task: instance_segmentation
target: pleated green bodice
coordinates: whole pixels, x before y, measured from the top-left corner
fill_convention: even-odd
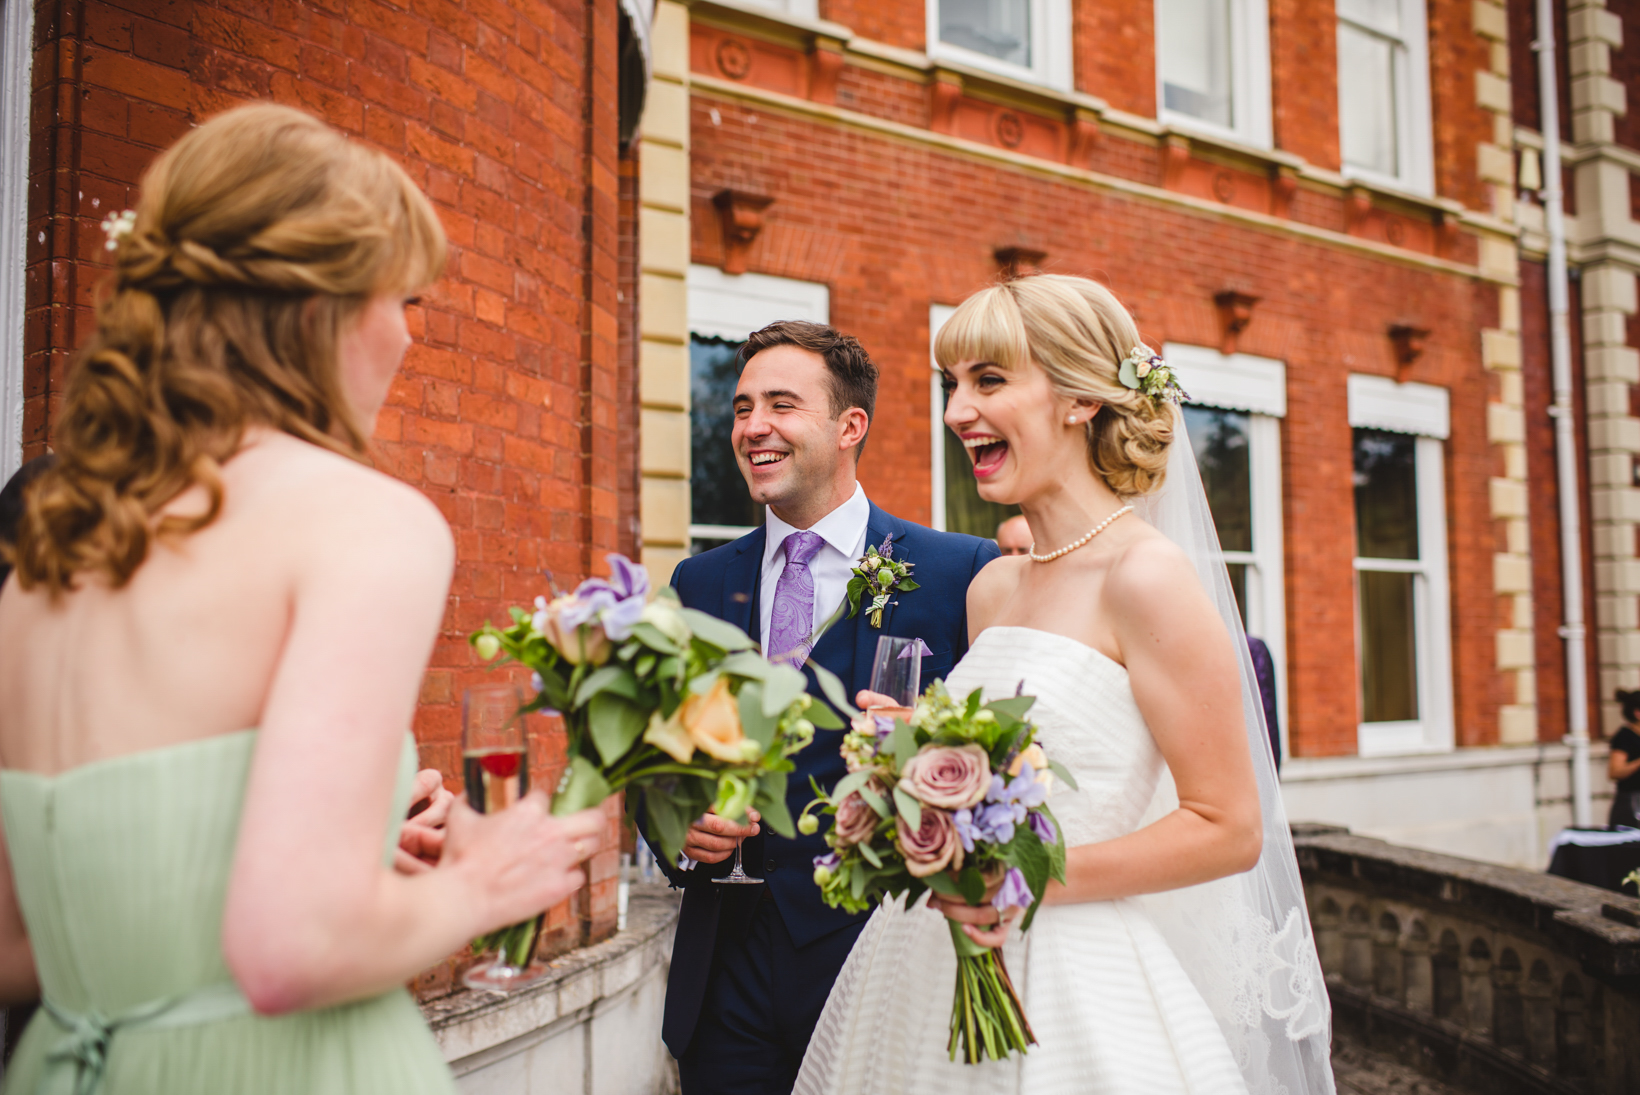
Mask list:
[[[257,732],[246,731],[93,763],[50,777],[0,770],[0,806],[18,894],[45,999],[61,1014],[36,1013],[5,1076],[4,1095],[95,1090],[100,1095],[449,1095],[454,1084],[414,1001],[402,990],[335,1007],[262,1018],[241,1004],[222,954],[220,927]],[[96,1085],[86,1064],[60,1056],[85,1016],[115,1023],[102,1045],[78,1052],[107,1059]],[[415,747],[407,734],[385,852],[391,858],[415,769]],[[180,1001],[166,1018],[118,1022],[168,1000]]]

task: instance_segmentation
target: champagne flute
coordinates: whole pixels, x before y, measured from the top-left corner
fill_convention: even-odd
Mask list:
[[[920,638],[881,636],[878,641],[874,659],[870,690],[888,697],[901,707],[914,707],[920,691],[921,659],[926,648]]]
[[[528,746],[521,689],[510,683],[492,683],[469,688],[463,693],[462,712],[463,775],[469,804],[479,813],[493,814],[516,804],[529,790]],[[471,989],[501,993],[513,992],[539,980],[547,972],[544,964],[532,964],[532,959],[544,914],[476,939],[475,947],[494,957],[467,970],[462,982]]]

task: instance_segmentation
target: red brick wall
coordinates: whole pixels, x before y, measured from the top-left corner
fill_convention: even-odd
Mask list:
[[[886,3],[877,0],[821,0],[819,11],[821,18],[847,25],[859,36],[903,48],[920,51],[925,48],[927,34],[925,9],[921,3]]]
[[[1076,88],[1103,99],[1114,108],[1147,117],[1155,117],[1157,109],[1155,53],[1155,0],[1102,0],[1096,3],[1073,3],[1073,60]]]
[[[1476,103],[1476,72],[1490,70],[1490,42],[1474,32],[1473,0],[1430,0],[1428,7],[1428,40],[1437,195],[1462,201],[1467,206],[1491,211],[1488,191],[1476,174],[1477,146],[1493,139],[1493,115]]]
[[[635,512],[633,470],[623,476],[615,438],[624,413],[630,429],[635,374],[616,352],[622,316],[618,292],[617,8],[614,0],[546,0],[508,5],[435,3],[406,8],[372,0],[261,3],[198,0],[38,0],[36,18],[26,336],[26,456],[44,451],[68,359],[90,330],[92,296],[102,272],[102,216],[134,204],[136,182],[156,152],[200,119],[244,100],[269,99],[303,107],[398,159],[435,201],[452,243],[448,272],[411,315],[416,342],[381,414],[376,439],[377,466],[421,488],[441,509],[457,534],[458,560],[448,615],[424,684],[416,725],[423,761],[457,778],[460,691],[483,676],[464,640],[471,629],[544,591],[548,576],[570,586],[635,537],[617,518]],[[587,914],[596,933],[613,929],[615,852],[598,856]],[[551,779],[554,743],[543,728],[540,778]],[[575,936],[567,908],[554,911],[558,928]]]
[[[1539,740],[1557,742],[1568,732],[1565,647],[1557,632],[1564,620],[1558,477],[1554,422],[1547,411],[1554,401],[1549,344],[1546,273],[1543,263],[1521,262],[1521,300],[1522,372],[1527,433],[1528,485],[1534,596],[1535,675],[1537,688]],[[1591,517],[1588,504],[1587,431],[1581,340],[1579,286],[1572,281],[1570,291],[1574,410],[1577,431],[1579,496],[1582,503],[1584,616],[1591,640],[1585,645],[1591,734],[1600,734],[1598,654],[1595,641],[1595,608]]]
[[[1337,22],[1335,5],[1305,0],[1270,0],[1271,92],[1275,142],[1280,149],[1299,155],[1320,167],[1338,171],[1341,161],[1337,104]]]
[[[828,283],[834,323],[860,337],[882,368],[876,431],[860,477],[877,502],[909,520],[929,520],[928,306],[957,303],[998,275],[992,250],[1013,243],[1046,250],[1048,270],[1101,277],[1134,309],[1147,340],[1216,345],[1220,336],[1212,295],[1232,285],[1262,297],[1239,348],[1286,361],[1289,413],[1283,425],[1290,693],[1295,755],[1349,753],[1355,750],[1357,710],[1354,640],[1352,465],[1345,385],[1348,372],[1393,374],[1395,364],[1387,328],[1407,322],[1434,332],[1410,378],[1451,390],[1453,433],[1447,447],[1455,674],[1460,738],[1468,745],[1495,739],[1497,705],[1505,700],[1494,664],[1498,600],[1492,589],[1493,528],[1487,491],[1494,456],[1484,432],[1490,378],[1480,366],[1480,329],[1496,324],[1496,288],[1461,276],[1388,262],[1273,231],[1246,227],[934,149],[741,104],[696,88],[693,118],[694,261],[719,265],[722,245],[708,198],[729,183],[776,197],[748,260],[754,272]]]

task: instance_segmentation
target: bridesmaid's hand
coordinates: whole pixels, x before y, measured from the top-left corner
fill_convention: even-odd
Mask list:
[[[941,912],[948,918],[962,924],[964,933],[977,945],[992,949],[998,948],[1006,942],[1011,925],[1022,912],[1018,907],[1012,907],[1004,914],[999,914],[997,909],[988,903],[980,906],[971,906],[959,898],[944,898],[934,893],[930,898],[929,906]]]
[[[417,824],[432,829],[442,829],[446,824],[455,795],[445,787],[442,773],[432,768],[419,771],[415,776],[410,796],[410,805],[407,818],[414,819]]]

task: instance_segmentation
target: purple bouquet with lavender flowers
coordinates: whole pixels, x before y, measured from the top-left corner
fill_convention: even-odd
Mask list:
[[[953,700],[942,681],[934,681],[917,703],[909,721],[857,714],[841,748],[849,772],[828,795],[819,791],[798,821],[800,832],[818,831],[818,814],[832,814],[834,823],[826,838],[832,852],[816,859],[814,876],[828,905],[861,912],[885,896],[904,894],[910,903],[927,890],[977,906],[988,902],[1001,911],[1025,909],[1022,929],[1028,929],[1051,878],[1064,882],[1065,850],[1047,800],[1055,775],[1074,789],[1074,779],[1035,742],[1036,727],[1025,717],[1035,698],[1024,695],[982,704],[979,689],[962,701]],[[954,921],[948,923],[959,960],[948,1050],[970,1064],[1024,1050],[1035,1041],[999,951],[977,946]]]

